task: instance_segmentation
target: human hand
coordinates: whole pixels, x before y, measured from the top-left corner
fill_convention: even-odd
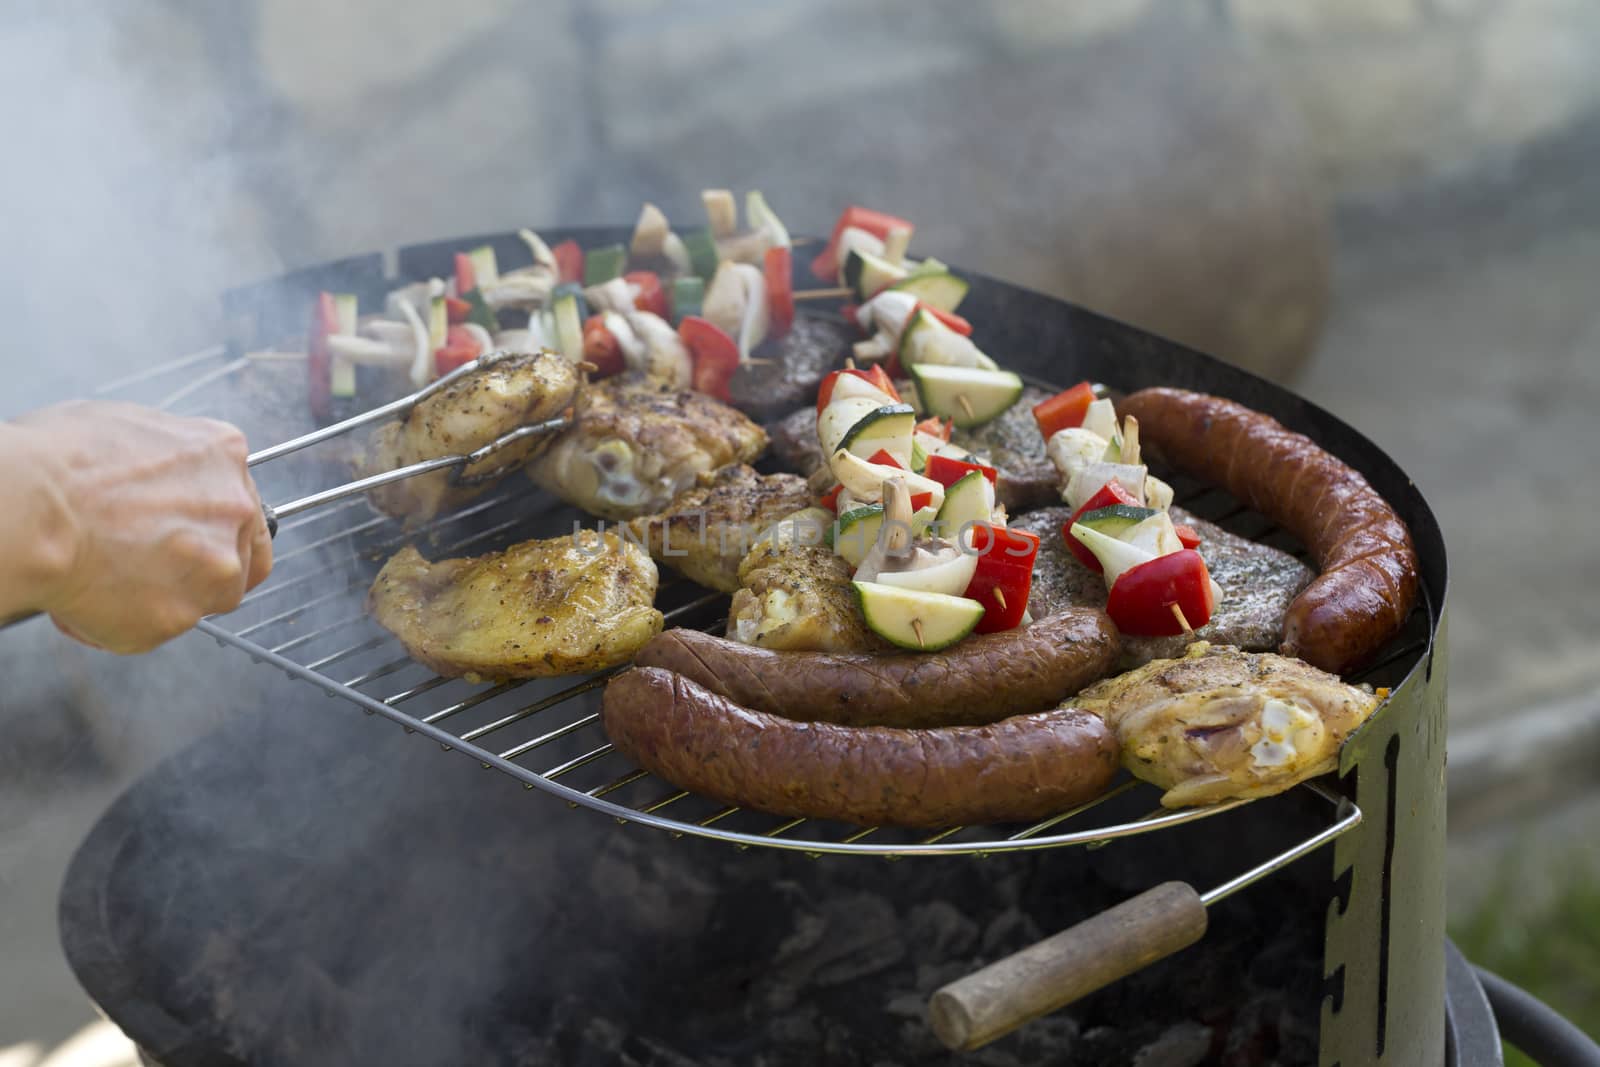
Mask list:
[[[237,428],[211,419],[179,417],[127,403],[78,402],[45,409],[12,422],[25,441],[23,449],[54,489],[62,515],[44,527],[55,532],[54,557],[67,561],[38,602],[65,634],[118,653],[144,652],[188,630],[204,615],[234,609],[247,591],[265,579],[272,566],[271,541],[257,491],[247,468],[245,438]]]

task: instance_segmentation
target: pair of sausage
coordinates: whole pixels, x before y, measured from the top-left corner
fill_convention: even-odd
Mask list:
[[[649,641],[636,656],[634,669],[610,681],[602,700],[602,722],[613,744],[637,764],[678,786],[729,803],[778,814],[878,825],[930,827],[1039,819],[1091,798],[1103,790],[1118,768],[1119,745],[1112,731],[1096,716],[1073,710],[1048,710],[1113,668],[1121,651],[1117,629],[1100,610],[1073,609],[1015,630],[970,638],[945,652],[880,656],[766,650],[694,631],[673,629]]]
[[[1137,417],[1142,441],[1174,467],[1226,489],[1241,502],[1283,526],[1305,544],[1322,571],[1288,607],[1280,651],[1332,673],[1344,673],[1364,663],[1399,632],[1416,601],[1419,565],[1409,531],[1398,515],[1357,472],[1301,434],[1292,432],[1270,417],[1227,399],[1178,389],[1152,388],[1131,394],[1118,406],[1123,414]]]

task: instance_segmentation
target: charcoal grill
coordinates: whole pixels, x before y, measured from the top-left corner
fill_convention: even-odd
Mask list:
[[[1203,824],[1226,825],[1246,807],[1258,823],[1280,816],[1294,831],[1250,855],[1239,855],[1201,898],[1212,904],[1332,842],[1331,861],[1302,875],[1325,902],[1318,1060],[1325,1065],[1458,1063],[1471,996],[1447,997],[1444,931],[1445,552],[1437,521],[1400,467],[1352,428],[1301,398],[1231,366],[1053,299],[987,278],[968,275],[973,285],[964,307],[985,350],[1041,385],[1091,378],[1128,391],[1160,383],[1229,395],[1306,433],[1359,469],[1408,521],[1422,562],[1422,596],[1403,632],[1355,679],[1391,689],[1387,701],[1344,748],[1338,774],[1275,798],[1172,812],[1156,805],[1157,790],[1129,779],[1098,800],[1025,827],[952,827],[933,833],[776,818],[692,796],[630,765],[606,742],[594,703],[611,671],[584,678],[483,684],[440,678],[418,665],[361,609],[364,592],[385,556],[413,538],[440,554],[476,554],[525,539],[565,534],[590,521],[518,481],[407,534],[353,498],[281,523],[274,574],[233,613],[201,622],[201,631],[298,680],[401,726],[405,731],[579,808],[585,834],[620,833],[610,821],[733,846],[821,856],[996,857],[1081,845],[1049,862],[1092,865],[1100,847],[1184,830],[1204,842]],[[223,350],[169,365],[124,386],[152,390],[182,409],[235,415],[238,377],[251,366],[244,352],[295,334],[316,289],[349,290],[372,302],[394,283],[376,254],[314,268],[225,296],[231,338]],[[1238,533],[1304,554],[1288,535],[1213,488],[1175,477],[1179,504]],[[88,938],[70,875],[62,919],[67,948],[91,994],[139,1039],[138,1020],[125,1021],[95,986],[105,979],[106,935]],[[526,253],[513,233],[401,248],[395,261],[401,280],[448,274],[454,250],[487,242],[507,263]],[[727,599],[665,574],[658,600],[669,625],[720,626]],[[626,239],[621,230],[572,230],[554,234],[590,246]],[[272,465],[259,470],[265,494],[308,475]],[[167,1050],[166,1062],[186,1062],[169,1034],[149,1047]],[[104,868],[104,856],[80,856],[78,868]],[[330,458],[310,476],[339,469]],[[167,374],[189,376],[176,390]]]

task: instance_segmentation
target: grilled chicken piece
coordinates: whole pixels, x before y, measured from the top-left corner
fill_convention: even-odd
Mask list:
[[[680,492],[695,484],[698,475],[733,463],[754,461],[766,449],[766,432],[738,411],[703,394],[678,390],[641,375],[610,377],[585,389],[577,402],[574,423],[527,469],[531,479],[564,500],[602,518],[627,519],[664,510]]]
[[[379,623],[397,635],[410,655],[439,674],[475,680],[543,677],[598,670],[625,662],[663,627],[663,615],[653,607],[659,572],[643,549],[610,531],[602,536],[588,529],[578,535],[523,542],[496,554],[429,562],[409,545],[386,562],[369,592],[368,609]]]
[[[514,356],[460,380],[418,404],[405,419],[377,427],[355,464],[357,477],[368,476],[427,459],[470,452],[521,426],[553,418],[572,405],[580,384],[576,367],[558,354],[541,352]],[[461,505],[494,485],[452,486],[449,469],[406,478],[371,490],[368,497],[379,510],[414,524]],[[501,470],[512,471],[550,445],[553,434],[513,442],[463,471],[466,476]]]
[[[1250,653],[1201,641],[1191,646],[1182,658],[1157,660],[1123,675],[1093,685],[1062,706],[1085,709],[1101,716],[1119,737],[1125,766],[1136,776],[1165,788],[1162,806],[1175,808],[1278,793],[1301,781],[1336,769],[1341,744],[1378,707],[1378,697],[1298,660],[1271,653]]]
[[[1201,537],[1200,551],[1211,575],[1225,593],[1206,625],[1195,631],[1200,639],[1250,650],[1273,650],[1281,643],[1285,615],[1290,604],[1314,576],[1314,571],[1293,557],[1271,546],[1241,538],[1174,506],[1170,511],[1173,521],[1191,526]],[[1072,511],[1060,506],[1016,516],[1010,526],[1040,535],[1028,610],[1036,618],[1044,618],[1072,606],[1105,608],[1108,594],[1103,576],[1083,565],[1066,547],[1061,530]],[[1125,669],[1160,658],[1181,656],[1190,639],[1184,635],[1161,637],[1124,636],[1121,664]]]
[[[740,587],[733,596],[726,636],[742,642],[776,650],[847,652],[890,652],[893,647],[867,629],[851,583],[852,569],[846,561],[820,542],[822,532],[832,520],[832,515],[823,509],[809,508],[781,521],[739,564]]]
[[[739,590],[739,564],[760,535],[780,519],[808,506],[811,498],[804,479],[788,474],[760,475],[748,465],[736,464],[699,477],[697,486],[680,493],[665,512],[633,519],[630,525],[634,535],[658,562],[672,567],[709,589],[730,593]]]

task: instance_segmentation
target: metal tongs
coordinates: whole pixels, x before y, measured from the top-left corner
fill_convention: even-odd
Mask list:
[[[571,424],[570,416],[563,415],[518,427],[470,453],[439,456],[352,481],[275,506],[262,504],[269,530],[275,537],[279,520],[384,485],[422,474],[451,467],[450,485],[464,488],[496,480],[512,472],[512,464],[469,475],[463,472],[515,441],[557,432]],[[248,455],[246,464],[251,468],[350,432],[359,427],[396,418],[406,418],[423,401],[440,392],[461,379],[515,357],[514,353],[497,350],[467,362],[422,388],[379,407]]]
[[[470,453],[439,456],[352,481],[278,505],[263,504],[262,509],[270,534],[275,537],[281,519],[397,481],[451,467],[450,484],[463,487],[490,482],[511,473],[514,465],[504,465],[468,476],[463,472],[515,441],[556,432],[570,425],[570,415],[565,415],[517,427]],[[515,357],[515,353],[497,350],[467,362],[422,388],[379,407],[248,455],[246,464],[251,468],[347,433],[361,426],[409,416],[418,404],[468,376]],[[0,621],[0,629],[39,615],[33,612]]]

